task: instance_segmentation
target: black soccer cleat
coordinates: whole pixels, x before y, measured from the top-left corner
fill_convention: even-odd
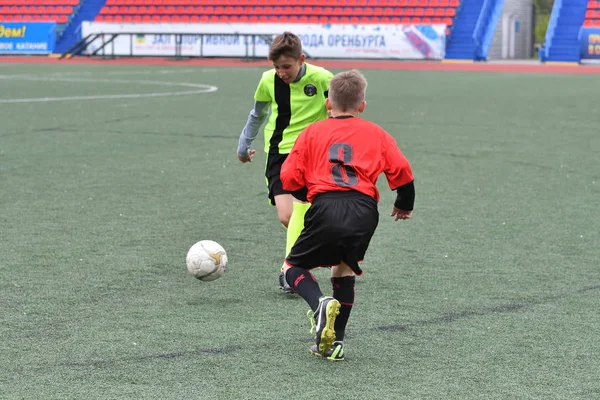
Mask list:
[[[339,301],[329,296],[322,296],[319,300],[318,306],[314,314],[316,323],[316,336],[315,343],[320,354],[324,355],[332,346],[336,338],[334,327],[337,316],[340,312],[340,305]]]
[[[316,344],[310,347],[309,350],[310,354],[319,357],[324,357],[331,361],[342,361],[345,359],[344,354],[343,342],[339,341],[335,341],[330,349],[323,354],[318,351],[318,347]]]
[[[284,294],[295,294],[295,292],[292,288],[288,283],[285,278],[284,272],[280,272],[279,279],[279,286],[281,290],[282,290]]]

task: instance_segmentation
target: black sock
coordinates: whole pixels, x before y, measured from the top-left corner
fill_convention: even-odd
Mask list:
[[[336,319],[334,328],[336,333],[336,340],[343,341],[346,327],[353,305],[355,297],[355,276],[347,276],[345,277],[337,277],[331,278],[333,289],[333,297],[340,302],[341,305],[340,312]]]
[[[323,295],[317,282],[313,275],[307,270],[297,267],[293,267],[288,269],[285,277],[287,282],[292,288],[295,291],[309,304],[310,308],[314,311],[317,309],[319,302],[319,298]]]

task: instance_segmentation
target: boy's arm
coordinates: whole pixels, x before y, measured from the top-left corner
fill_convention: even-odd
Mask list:
[[[282,166],[280,173],[280,177],[283,189],[289,191],[296,191],[302,189],[306,184],[304,174],[305,170],[306,138],[307,135],[303,132],[298,137],[295,142],[291,151]]]
[[[384,157],[386,165],[384,172],[388,181],[389,187],[397,192],[397,197],[394,203],[394,207],[391,216],[396,217],[396,220],[401,219],[406,219],[410,218],[414,207],[415,193],[414,180],[409,162],[408,161],[397,146],[395,141],[391,135],[387,135],[386,152]]]
[[[248,117],[247,122],[242,131],[239,138],[237,151],[238,157],[249,157],[249,150],[253,141],[256,137],[267,116],[268,102],[255,101],[254,106]]]
[[[414,180],[401,186],[396,189],[397,197],[394,203],[394,208],[404,211],[412,211],[414,208],[415,193]]]

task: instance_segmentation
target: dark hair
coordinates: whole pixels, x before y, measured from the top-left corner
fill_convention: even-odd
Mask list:
[[[286,56],[294,58],[295,60],[299,60],[302,53],[302,44],[300,38],[296,35],[286,30],[285,32],[275,37],[270,45],[268,59],[272,61],[277,61],[282,56]]]

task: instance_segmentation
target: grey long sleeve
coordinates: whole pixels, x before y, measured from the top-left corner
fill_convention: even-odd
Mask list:
[[[242,157],[248,156],[248,151],[253,141],[258,134],[260,128],[264,122],[268,114],[268,110],[269,102],[263,102],[255,101],[254,106],[249,115],[246,124],[241,132],[238,145],[237,154]]]

